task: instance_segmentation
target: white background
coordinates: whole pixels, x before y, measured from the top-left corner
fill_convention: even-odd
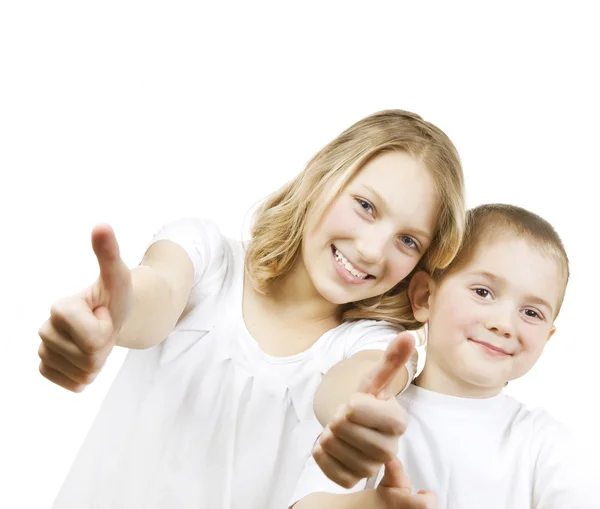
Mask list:
[[[116,231],[125,261],[134,267],[140,260],[153,232],[165,221],[187,214],[213,217],[227,234],[240,236],[252,205],[297,173],[319,148],[356,120],[380,109],[401,108],[415,111],[444,129],[457,145],[464,163],[469,205],[502,201],[527,207],[552,222],[564,239],[572,264],[572,278],[556,333],[538,365],[523,379],[509,385],[507,392],[535,406],[543,406],[587,441],[588,449],[600,452],[598,433],[599,342],[598,325],[598,207],[599,133],[598,28],[589,3],[512,3],[402,2],[297,2],[295,7],[257,2],[227,3],[132,1],[4,1],[0,8],[0,256],[2,337],[0,343],[0,507],[44,508],[49,507],[125,354],[116,350],[98,380],[79,396],[56,387],[38,375],[38,331],[53,301],[94,281],[97,269],[88,237],[95,222],[110,222]]]

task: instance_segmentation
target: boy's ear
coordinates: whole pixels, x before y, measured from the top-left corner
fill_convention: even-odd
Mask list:
[[[414,316],[415,316],[416,320],[422,323],[426,323],[429,319],[429,297],[430,297],[433,285],[433,281],[430,275],[426,272],[422,271],[418,271],[412,276],[408,289],[408,296],[410,300]]]
[[[556,331],[556,327],[554,326],[553,325],[549,333],[548,337],[546,341],[548,342],[554,334]]]

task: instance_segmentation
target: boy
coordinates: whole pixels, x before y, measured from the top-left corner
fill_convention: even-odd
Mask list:
[[[397,458],[405,468],[403,473],[399,461],[387,462],[383,481],[369,480],[366,491],[351,493],[333,484],[322,475],[314,463],[309,463],[296,490],[294,509],[371,507],[392,508],[437,507],[430,493],[413,494],[411,489],[432,490],[437,494],[440,508],[480,509],[557,508],[585,508],[598,507],[584,473],[577,469],[574,452],[562,427],[544,411],[530,411],[521,403],[501,392],[508,381],[521,377],[532,368],[555,331],[554,322],[560,310],[569,276],[568,259],[560,238],[545,220],[521,208],[505,205],[484,205],[469,211],[464,244],[454,262],[446,270],[430,275],[419,271],[411,280],[409,294],[415,317],[428,325],[427,356],[423,372],[399,399],[408,414],[408,427],[400,442]],[[326,443],[343,439],[347,419],[342,415],[312,453],[316,460],[336,452]],[[356,487],[363,490],[364,482]]]

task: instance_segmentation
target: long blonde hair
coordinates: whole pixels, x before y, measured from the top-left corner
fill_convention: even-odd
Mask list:
[[[440,129],[415,114],[400,110],[386,110],[371,115],[357,122],[320,150],[297,177],[266,198],[255,214],[246,256],[246,274],[258,291],[265,291],[270,284],[288,273],[299,255],[308,210],[314,205],[330,182],[337,184],[328,205],[369,160],[381,153],[391,151],[405,151],[418,160],[430,173],[434,181],[439,199],[438,219],[432,243],[417,266],[430,272],[445,267],[452,261],[459,248],[464,228],[464,182],[459,156],[452,142]],[[409,276],[382,296],[342,305],[342,320],[366,318],[379,319],[402,324],[409,330],[421,326],[414,318],[407,294]]]

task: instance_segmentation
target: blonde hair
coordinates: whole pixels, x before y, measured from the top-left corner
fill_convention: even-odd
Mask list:
[[[403,151],[414,157],[432,175],[439,199],[438,218],[433,239],[419,265],[430,272],[448,265],[458,251],[464,228],[464,186],[462,169],[458,153],[448,136],[435,126],[414,113],[398,110],[386,110],[371,115],[357,122],[320,150],[297,177],[266,198],[255,214],[246,256],[246,273],[258,291],[265,291],[270,284],[287,274],[299,255],[308,211],[322,195],[324,189],[331,183],[335,189],[326,206],[336,197],[369,160],[384,152]],[[402,324],[407,328],[414,329],[420,325],[414,318],[407,294],[409,277],[381,296],[342,305],[342,320],[366,318],[385,320]]]
[[[553,258],[561,270],[564,284],[562,294],[559,299],[556,317],[560,310],[570,275],[568,256],[559,235],[549,222],[532,212],[517,206],[505,204],[486,204],[467,210],[465,232],[462,245],[457,255],[452,263],[444,269],[438,269],[433,274],[434,279],[439,281],[449,274],[464,267],[471,262],[479,247],[497,237],[507,235],[524,239],[532,244],[544,254]]]

